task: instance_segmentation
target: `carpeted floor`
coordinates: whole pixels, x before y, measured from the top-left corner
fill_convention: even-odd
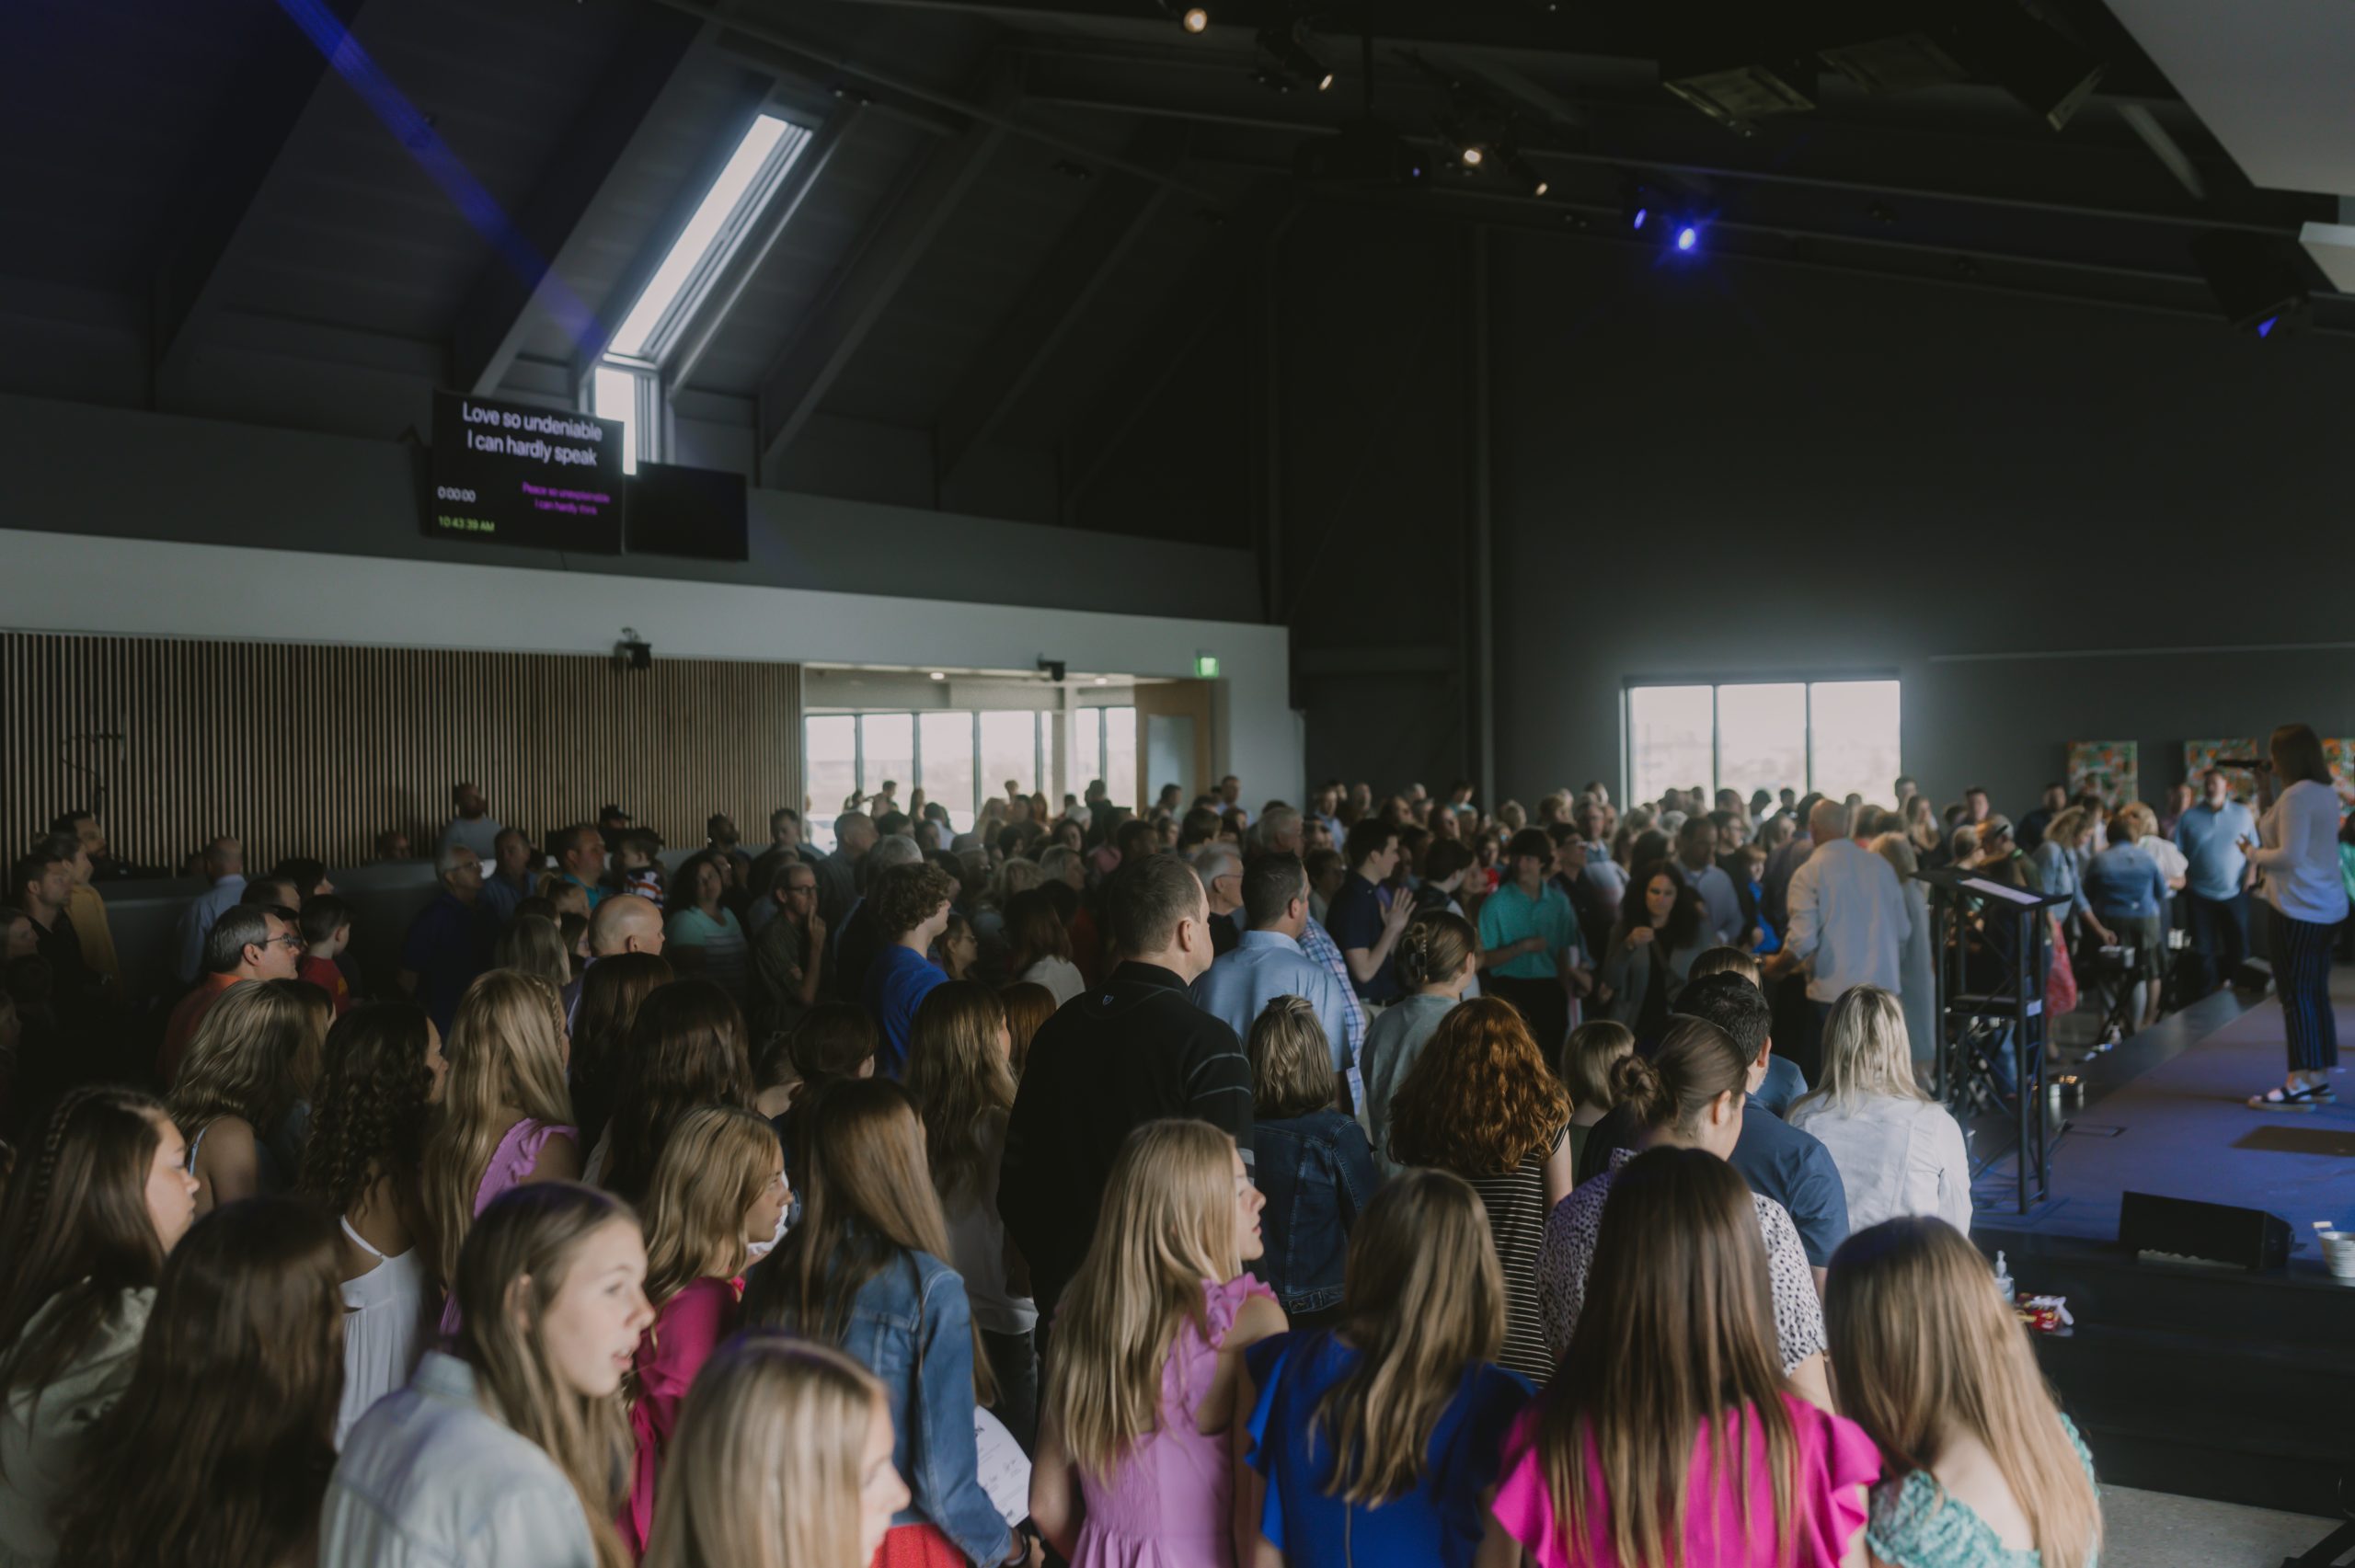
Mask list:
[[[2300,1555],[2327,1535],[2335,1521],[2156,1492],[2106,1486],[2102,1488],[2105,1538],[2101,1560],[2106,1568],[2278,1568],[2284,1559]]]
[[[2131,1189],[2267,1209],[2290,1221],[2299,1256],[2315,1253],[2310,1222],[2323,1219],[2343,1228],[2355,1222],[2355,1082],[2340,1079],[2341,1102],[2303,1111],[2257,1112],[2245,1105],[2247,1096],[2280,1081],[2284,1070],[2283,1021],[2279,1001],[2269,999],[2173,1057],[2155,1064],[2077,1113],[2051,1152],[2052,1201],[2022,1220],[2011,1213],[2009,1162],[1982,1183],[1981,1207],[2007,1227],[2099,1240],[2117,1236],[2120,1193]],[[2355,1060],[2355,969],[2341,968],[2333,977],[2339,1032]]]

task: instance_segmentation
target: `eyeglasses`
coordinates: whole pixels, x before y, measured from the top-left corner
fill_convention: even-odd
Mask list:
[[[270,938],[258,945],[265,949],[282,944],[296,951],[305,950],[307,944],[298,936],[291,934],[285,934]]]

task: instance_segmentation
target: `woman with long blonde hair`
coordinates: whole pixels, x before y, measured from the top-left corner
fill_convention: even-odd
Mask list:
[[[1657,1568],[1681,1563],[1723,1568],[1863,1568],[1867,1485],[1879,1474],[1880,1458],[1863,1428],[1801,1398],[1784,1378],[1764,1250],[1750,1192],[1731,1166],[1703,1148],[1657,1146],[1618,1167],[1592,1261],[1597,1278],[1610,1281],[1586,1302],[1561,1364],[1537,1402],[1511,1432],[1481,1565],[1514,1562],[1523,1552],[1541,1568],[1604,1563]]]
[[[1027,1452],[1035,1438],[1038,1375],[1033,1335],[1038,1318],[1022,1261],[1008,1241],[997,1207],[998,1174],[1015,1090],[1010,1062],[1012,1044],[1006,1008],[997,993],[977,980],[952,980],[928,992],[914,1016],[905,1085],[925,1126],[928,1164],[947,1224],[950,1263],[963,1278],[982,1345],[999,1394],[995,1411]]]
[[[1898,1568],[1950,1568],[1959,1542],[1971,1549],[1970,1562],[2001,1562],[2025,1568],[2092,1568],[2103,1533],[2091,1458],[2040,1374],[2025,1332],[2001,1297],[1989,1289],[1985,1258],[1957,1231],[1936,1219],[1913,1216],[1854,1233],[1832,1258],[1824,1306],[1842,1409],[1878,1443],[1886,1467],[1873,1495],[1867,1539],[1876,1561]]]
[[[893,1464],[894,1427],[883,1388],[864,1368],[836,1350],[783,1334],[752,1332],[717,1351],[685,1401],[673,1444],[676,1458],[642,1568],[867,1568],[909,1490]]]
[[[634,1555],[644,1552],[654,1522],[657,1484],[684,1401],[704,1363],[736,1324],[752,1245],[773,1240],[789,1200],[780,1144],[767,1122],[745,1109],[714,1106],[689,1112],[677,1125],[658,1162],[645,1215],[648,1263],[645,1294],[657,1313],[636,1351],[630,1385],[630,1419],[636,1455],[630,1491],[618,1525]]]
[[[1537,1279],[1538,1253],[1548,1213],[1571,1189],[1570,1101],[1516,1009],[1501,999],[1484,997],[1463,1002],[1448,1013],[1395,1092],[1390,1120],[1390,1156],[1396,1164],[1446,1170],[1470,1182],[1483,1200],[1506,1282],[1507,1324],[1501,1364],[1535,1380],[1548,1376],[1554,1363],[1545,1345]]]
[[[396,1562],[478,1562],[508,1568],[628,1568],[630,1557],[613,1524],[630,1444],[620,1389],[635,1346],[653,1315],[641,1290],[647,1260],[636,1216],[610,1196],[569,1181],[514,1187],[491,1201],[470,1227],[457,1265],[454,1298],[463,1322],[449,1352],[428,1352],[408,1388],[378,1402],[351,1430],[329,1483],[321,1528],[318,1568],[373,1568]]]
[[[261,1192],[281,1192],[293,1181],[277,1135],[298,1103],[307,1102],[318,1077],[321,1047],[332,1010],[320,988],[297,980],[266,980],[232,986],[205,1015],[182,1061],[168,1101],[170,1116],[189,1142],[190,1173],[199,1181],[198,1214]]]
[[[1345,1300],[1338,1328],[1277,1334],[1250,1348],[1237,1402],[1235,1530],[1237,1568],[1349,1562],[1361,1568],[1465,1568],[1483,1537],[1483,1499],[1496,1480],[1503,1435],[1532,1397],[1529,1381],[1491,1363],[1504,1339],[1504,1288],[1483,1205],[1467,1182],[1443,1172],[1408,1171],[1385,1185],[1360,1218],[1350,1241]]]
[[[913,1488],[913,1501],[895,1515],[879,1560],[887,1566],[1019,1562],[1023,1549],[979,1483],[973,1411],[994,1393],[976,1341],[964,1284],[948,1264],[947,1231],[925,1159],[924,1128],[904,1089],[887,1079],[858,1078],[836,1081],[817,1091],[810,1102],[800,1162],[802,1219],[749,1279],[743,1315],[750,1325],[783,1329],[842,1347],[884,1383],[896,1430],[893,1462]]]
[[[541,978],[561,989],[569,982],[570,967],[568,948],[559,922],[534,914],[519,915],[500,936],[494,951],[495,967]]]
[[[1954,1116],[1918,1087],[1903,1012],[1896,997],[1875,986],[1855,986],[1835,1001],[1823,1027],[1821,1084],[1792,1105],[1786,1120],[1822,1141],[1840,1173],[1853,1230],[1901,1215],[1934,1215],[1967,1233],[1971,1215],[1969,1158],[1960,1129]]]
[[[432,1232],[436,1273],[450,1294],[440,1325],[445,1336],[457,1332],[459,1305],[455,1281],[460,1255],[475,1219],[501,1193],[530,1183],[577,1179],[581,1169],[566,1076],[567,1040],[558,992],[544,979],[495,969],[474,980],[459,1002],[442,1053],[447,1064],[441,1118],[427,1144],[420,1180],[425,1219]]]
[[[1258,1222],[1263,1204],[1232,1138],[1206,1122],[1170,1119],[1145,1123],[1130,1135],[1109,1174],[1096,1237],[1059,1304],[1030,1492],[1031,1516],[1049,1543],[1075,1568],[1104,1568],[1149,1561],[1168,1568],[1227,1568],[1234,1562],[1232,1425],[1250,1413],[1238,1404],[1244,1354],[1287,1325],[1270,1292],[1243,1268],[1264,1249]]]

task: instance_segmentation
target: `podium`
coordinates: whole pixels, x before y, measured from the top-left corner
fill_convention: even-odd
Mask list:
[[[1977,1104],[1990,1101],[2016,1118],[2018,1143],[2017,1210],[2024,1215],[2049,1195],[2049,1128],[2043,1083],[2049,1028],[2043,990],[2052,910],[2068,904],[2068,896],[2049,896],[1968,870],[1936,869],[1915,874],[1929,892],[1939,1039],[1932,1091],[1962,1121]],[[2008,1086],[1993,1066],[1998,1059],[2011,1068]]]

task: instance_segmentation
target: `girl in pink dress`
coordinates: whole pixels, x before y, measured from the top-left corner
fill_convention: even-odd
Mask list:
[[[1234,1568],[1233,1494],[1240,1417],[1236,1397],[1245,1349],[1287,1325],[1271,1292],[1242,1269],[1263,1252],[1258,1216],[1264,1204],[1231,1137],[1201,1121],[1166,1120],[1146,1124],[1132,1135],[1111,1173],[1095,1240],[1063,1299],[1051,1340],[1049,1381],[1032,1476],[1032,1520],[1073,1568]]]
[[[509,970],[492,970],[473,982],[458,1005],[442,1053],[447,1063],[442,1115],[424,1151],[421,1185],[437,1276],[446,1289],[454,1281],[458,1254],[476,1218],[500,1195],[525,1183],[579,1179],[580,1162],[566,1077],[568,1044],[559,993],[547,980]],[[454,1289],[441,1317],[444,1338],[454,1340],[460,1320]]]
[[[1879,1452],[1863,1429],[1794,1395],[1780,1368],[1763,1243],[1747,1187],[1729,1165],[1705,1150],[1660,1146],[1637,1156],[1618,1170],[1597,1243],[1589,1295],[1563,1361],[1538,1402],[1511,1430],[1480,1568],[1531,1560],[1540,1568],[1645,1568],[1671,1561],[1725,1568],[1864,1568],[1867,1488],[1880,1474]]]
[[[637,1349],[627,1389],[635,1454],[630,1491],[618,1520],[621,1536],[635,1555],[643,1553],[651,1536],[657,1482],[690,1386],[718,1345],[735,1328],[752,1243],[771,1241],[788,1201],[781,1148],[766,1121],[740,1108],[712,1106],[689,1112],[678,1121],[657,1161],[644,1214],[649,1257],[646,1293],[657,1314]]]

